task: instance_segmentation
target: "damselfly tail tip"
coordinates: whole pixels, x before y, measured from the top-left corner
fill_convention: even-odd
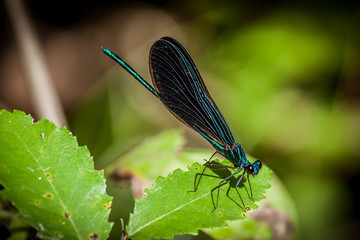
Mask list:
[[[105,54],[109,54],[112,52],[108,49],[103,47],[101,47],[101,49]]]

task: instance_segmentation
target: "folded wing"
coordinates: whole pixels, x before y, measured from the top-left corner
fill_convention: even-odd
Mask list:
[[[168,37],[164,37],[154,43],[151,49],[149,63],[153,84],[161,100],[169,111],[178,119],[186,125],[197,131],[200,131],[214,141],[222,145],[232,145],[235,141],[226,121],[211,97],[191,57],[182,45],[174,39]]]

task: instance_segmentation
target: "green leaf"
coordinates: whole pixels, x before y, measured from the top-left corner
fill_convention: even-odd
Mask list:
[[[87,147],[79,147],[76,138],[65,128],[58,129],[52,122],[42,118],[38,123],[33,123],[32,117],[19,111],[9,112],[2,110],[0,114],[0,183],[4,189],[0,191],[0,195],[11,202],[19,211],[20,216],[27,222],[37,229],[41,238],[54,239],[106,239],[111,228],[111,223],[107,222],[110,210],[112,198],[105,193],[105,181],[103,171],[94,170],[94,164]]]
[[[231,180],[220,188],[219,203],[218,208],[212,213],[217,194],[217,188],[213,192],[213,197],[210,192],[218,185],[220,181],[231,173],[229,169],[222,167],[212,167],[206,170],[205,174],[211,175],[216,177],[203,176],[197,192],[187,192],[194,189],[194,182],[196,174],[200,174],[203,168],[198,162],[188,167],[188,171],[184,171],[177,169],[166,178],[160,177],[156,180],[151,189],[145,191],[146,196],[140,200],[136,200],[134,212],[131,216],[127,229],[129,236],[135,239],[166,238],[171,238],[175,235],[186,234],[197,234],[198,229],[226,227],[227,225],[226,221],[245,219],[246,215],[241,202],[234,188],[236,182],[239,178],[240,174]],[[255,177],[250,177],[254,200],[259,201],[265,198],[263,194],[270,186],[268,182],[271,177],[271,170],[264,165],[259,174]],[[249,192],[248,180],[244,184],[240,184],[239,191],[241,196],[249,212],[259,207],[249,197]]]

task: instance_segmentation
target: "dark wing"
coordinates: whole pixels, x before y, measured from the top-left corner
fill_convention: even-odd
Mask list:
[[[184,47],[177,41],[169,37],[164,37],[154,43],[151,49],[149,63],[153,84],[159,95],[160,99],[170,112],[178,119],[186,125],[196,130],[201,132],[210,138],[223,146],[227,144],[232,145],[235,141],[226,121],[213,100],[210,95],[192,59]]]

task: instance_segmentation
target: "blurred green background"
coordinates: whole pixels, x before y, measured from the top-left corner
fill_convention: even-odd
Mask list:
[[[68,118],[69,128],[77,137],[81,145],[87,145],[94,157],[96,167],[100,169],[105,167],[144,139],[168,128],[182,128],[186,136],[186,147],[211,149],[208,143],[195,133],[187,129],[171,116],[158,101],[124,71],[101,53],[100,46],[111,49],[126,59],[129,64],[148,80],[148,53],[152,43],[161,37],[167,35],[174,37],[184,45],[193,57],[212,95],[228,122],[236,139],[249,154],[265,162],[278,176],[289,192],[294,201],[298,212],[299,226],[296,230],[298,239],[356,239],[360,234],[360,62],[360,11],[358,1],[324,1],[296,3],[276,1],[164,1],[39,1],[24,1],[43,48],[47,63]],[[22,71],[15,39],[5,8],[1,6],[1,26],[0,106],[9,110],[19,109],[36,116]]]

